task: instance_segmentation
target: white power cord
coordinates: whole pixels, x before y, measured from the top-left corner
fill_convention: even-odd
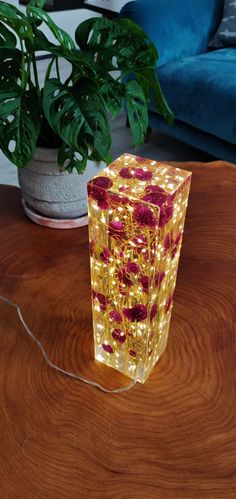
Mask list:
[[[24,319],[20,308],[18,304],[13,303],[12,301],[5,297],[0,295],[0,300],[15,308],[17,312],[20,321],[24,328],[27,333],[31,338],[38,346],[46,362],[49,366],[63,374],[92,386],[93,386],[106,393],[113,393],[115,394],[125,392],[131,388],[137,383],[136,379],[130,384],[126,387],[112,390],[107,389],[98,383],[95,382],[81,376],[65,370],[61,368],[52,362],[49,358],[47,353],[44,348],[42,344],[34,335],[26,323]]]

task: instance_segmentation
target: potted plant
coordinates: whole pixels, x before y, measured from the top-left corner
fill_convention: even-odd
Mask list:
[[[81,23],[77,28],[75,34],[75,42],[65,31],[58,27],[43,9],[45,0],[31,0],[24,14],[15,7],[5,2],[0,1],[0,149],[18,168],[23,199],[34,209],[49,217],[60,218],[71,218],[80,216],[86,213],[86,185],[88,180],[94,176],[98,168],[111,160],[111,137],[109,125],[110,114],[115,117],[125,105],[126,108],[134,146],[144,143],[148,122],[148,104],[151,91],[154,96],[159,113],[169,122],[174,118],[162,93],[156,75],[156,63],[158,56],[155,46],[140,27],[131,21],[124,19],[110,20],[103,18],[92,18]],[[41,50],[51,55],[43,84],[39,86],[37,54]],[[63,80],[60,74],[60,60],[66,60],[70,67],[69,76]],[[55,37],[55,43],[50,42],[41,29],[44,22]],[[55,68],[56,77],[51,74]]]

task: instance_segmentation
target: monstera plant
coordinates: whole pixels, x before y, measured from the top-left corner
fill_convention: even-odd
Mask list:
[[[144,142],[148,121],[148,104],[151,90],[159,112],[170,123],[173,117],[160,88],[156,74],[156,63],[158,56],[155,46],[139,26],[126,19],[110,20],[103,18],[91,18],[81,23],[75,31],[75,42],[64,30],[60,29],[43,9],[45,0],[30,0],[25,14],[6,2],[0,2],[0,148],[13,164],[21,168],[28,164],[34,154],[37,145],[48,147],[58,147],[58,165],[71,172],[74,168],[80,173],[84,172],[88,159],[107,162],[110,160],[111,138],[109,124],[110,115],[116,116],[122,108],[126,107],[134,145],[137,146]],[[51,55],[42,88],[39,86],[37,54],[40,50]],[[69,63],[70,73],[67,79],[63,80],[60,75],[60,62],[63,59]],[[45,23],[54,36],[55,42],[50,42],[41,29]],[[56,77],[51,76],[55,66]]]

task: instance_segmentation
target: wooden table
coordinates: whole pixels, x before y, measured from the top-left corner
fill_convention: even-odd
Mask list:
[[[209,164],[186,163],[181,165],[193,172],[193,181],[174,305],[168,348],[145,385],[137,385],[125,394],[107,395],[91,387],[63,376],[46,365],[38,348],[25,333],[17,318],[15,310],[0,302],[0,449],[1,499],[8,499],[145,499],[236,498],[236,492],[235,295],[236,271],[236,169],[231,165],[220,162]],[[58,231],[37,226],[26,219],[22,210],[19,191],[15,188],[0,186],[0,293],[19,303],[26,319],[33,331],[43,343],[52,360],[64,368],[80,373],[111,388],[128,384],[129,380],[113,370],[94,362],[91,315],[87,228],[65,231]]]

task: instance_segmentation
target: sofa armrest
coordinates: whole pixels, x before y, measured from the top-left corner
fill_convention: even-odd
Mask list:
[[[121,17],[131,19],[141,26],[156,46],[159,54],[159,65],[200,53],[204,53],[207,49],[208,43],[219,25],[223,9],[224,0],[136,0],[126,4],[121,11]]]

